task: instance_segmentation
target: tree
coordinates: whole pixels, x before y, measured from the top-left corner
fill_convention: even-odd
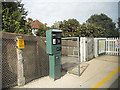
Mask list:
[[[72,37],[76,36],[77,28],[80,24],[79,23],[76,19],[68,19],[68,21],[64,20],[64,21],[60,23],[59,27],[62,31],[63,29],[63,37]]]
[[[40,25],[36,35],[39,36],[46,36],[46,30],[50,29],[51,28],[47,27],[47,24],[43,25]]]
[[[118,19],[118,26],[120,29],[120,16]]]
[[[117,25],[118,23],[118,26],[115,30],[115,37],[119,37],[119,33],[120,25],[120,16],[118,19]]]
[[[56,29],[54,25],[53,25],[49,28],[52,29]]]
[[[99,27],[94,24],[89,23],[85,24],[85,23],[81,25],[77,28],[77,33],[76,33],[78,37],[104,37],[104,33],[103,35],[104,31],[104,28],[103,28],[99,26]]]
[[[64,20],[63,22],[61,21],[59,21],[59,27],[62,31],[63,30],[62,36],[65,37],[104,37],[104,33],[105,29],[100,26],[96,26],[95,24],[87,23],[83,23],[81,26],[79,23],[76,19],[69,19],[68,21]],[[52,26],[50,27],[52,28],[56,28],[56,26],[54,25],[57,25],[58,28],[58,24],[55,24]]]
[[[90,23],[94,24],[99,27],[99,26],[105,29],[104,35],[107,37],[111,37],[116,35],[114,35],[115,33],[115,29],[116,27],[114,22],[112,22],[112,19],[108,17],[108,16],[104,14],[99,14],[101,15],[94,14],[96,15],[92,15],[86,22],[86,23]]]
[[[27,34],[31,34],[31,30],[29,25],[25,19],[27,15],[27,10],[26,12],[24,8],[22,7],[25,5],[20,3],[22,2],[2,2],[2,31],[7,32],[16,33]]]
[[[54,26],[53,24],[54,29],[60,29],[60,25],[62,24],[62,21],[55,21]]]

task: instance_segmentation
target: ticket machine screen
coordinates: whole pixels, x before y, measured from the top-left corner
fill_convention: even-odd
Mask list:
[[[52,35],[52,39],[53,45],[61,44],[61,33],[57,33],[53,32]]]

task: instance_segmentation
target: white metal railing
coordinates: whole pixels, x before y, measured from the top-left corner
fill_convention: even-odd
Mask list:
[[[89,60],[93,58],[94,57],[96,57],[103,53],[103,54],[116,55],[120,55],[120,48],[119,50],[120,46],[119,48],[120,43],[119,38],[92,38],[80,37],[80,39],[79,41],[79,37],[69,37],[65,38],[62,38],[62,40],[66,40],[71,39],[69,40],[73,39],[77,39],[77,47],[79,48],[73,48],[73,51],[72,56],[75,56],[75,52],[79,52],[80,49],[80,55],[77,56],[80,58],[80,62],[84,62]],[[115,46],[118,45],[118,47]]]
[[[119,48],[120,42],[119,38],[91,38],[81,37],[80,40],[80,54],[81,62],[83,62],[87,61],[93,57],[96,57],[100,55],[98,54],[103,54],[101,53],[112,55],[120,55],[120,48],[119,50],[120,46]],[[91,46],[92,45],[94,46]],[[102,47],[103,46],[105,47]]]
[[[119,53],[120,50],[119,47],[120,43],[119,38],[107,38],[106,41],[106,54],[115,55],[120,55],[120,51]]]

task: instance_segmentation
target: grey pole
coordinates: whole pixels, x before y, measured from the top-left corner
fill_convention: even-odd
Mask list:
[[[79,37],[77,38],[78,48],[78,74],[80,77],[80,43],[79,45],[80,41]]]
[[[17,63],[17,78],[18,86],[21,86],[25,84],[24,70],[23,67],[23,50],[22,49],[18,49],[17,47],[17,60],[18,58]],[[22,39],[22,37],[21,36],[17,36],[16,39]],[[18,46],[18,43],[17,44]]]
[[[0,31],[0,90],[2,90],[2,31]]]

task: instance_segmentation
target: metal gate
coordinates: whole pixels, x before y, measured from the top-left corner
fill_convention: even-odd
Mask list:
[[[89,60],[93,58],[94,58],[94,38],[87,38],[87,50],[88,48],[87,53],[87,60]]]
[[[94,47],[95,45],[94,49],[94,53],[95,57],[96,57],[102,54],[115,55],[120,55],[119,50],[120,50],[119,47],[120,43],[119,38],[94,38]]]
[[[81,62],[84,62],[89,60],[93,58],[94,56],[94,38],[90,38],[82,37],[80,39],[80,52],[81,58]]]
[[[70,73],[77,74],[75,75],[80,75],[80,47],[79,49],[80,45],[79,47],[80,43],[79,45],[80,40],[79,42],[79,37],[69,37],[65,38],[62,38],[62,50],[61,61],[62,69]]]

